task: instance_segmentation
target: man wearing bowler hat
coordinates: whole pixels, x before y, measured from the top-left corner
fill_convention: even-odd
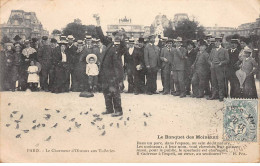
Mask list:
[[[146,46],[144,50],[144,57],[145,63],[147,70],[147,93],[148,95],[157,94],[156,89],[157,91],[157,82],[156,84],[157,78],[157,72],[159,68],[160,62],[160,50],[158,46],[154,45],[155,39],[155,35],[151,35],[150,37],[149,35],[149,42]]]

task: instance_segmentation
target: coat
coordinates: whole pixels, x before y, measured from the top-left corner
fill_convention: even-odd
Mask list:
[[[50,45],[44,45],[42,46],[38,49],[37,60],[38,58],[38,60],[42,66],[42,68],[49,68],[51,66],[52,60],[52,47],[51,49]]]
[[[116,85],[121,82],[123,82],[123,67],[121,57],[122,56],[113,43],[112,43],[110,44],[109,44],[105,53],[102,61],[100,65],[100,69],[99,73],[101,77],[103,87],[115,86]]]
[[[211,53],[210,54],[209,60],[208,61],[211,66],[211,64],[215,65],[218,65],[219,63],[223,64],[220,66],[225,67],[226,67],[229,62],[229,58],[228,51],[224,48],[221,47],[221,49],[220,47],[218,51],[216,48],[212,49]]]
[[[95,47],[93,48],[93,52],[97,57],[97,64],[100,64],[104,56],[106,50],[106,46],[104,45],[102,45],[100,49],[100,47]]]
[[[239,55],[240,51],[237,47],[234,51],[233,53],[231,49],[228,50],[229,57],[229,61],[230,60],[228,64],[228,72],[233,75],[235,75],[235,73],[239,68],[238,63],[239,65]]]
[[[149,66],[152,68],[158,68],[160,65],[160,50],[158,46],[153,45],[149,43],[148,43],[145,48],[144,51],[144,58],[146,67]]]
[[[198,51],[193,48],[189,53],[187,50],[187,54],[186,67],[189,68],[192,66],[192,63],[193,65],[197,56]]]
[[[172,65],[172,70],[185,70],[185,63],[187,56],[186,57],[187,52],[185,48],[181,47],[179,49],[175,48],[173,50],[174,58],[173,56]]]
[[[207,51],[203,51],[205,52],[200,53],[202,52],[198,52],[194,63],[193,65],[194,69],[195,72],[203,75],[207,75],[209,72],[209,67],[208,63],[209,53],[208,55]]]
[[[129,49],[127,50],[124,56],[124,61],[126,67],[128,67],[126,68],[131,70],[133,71],[135,70],[137,65],[140,65],[135,63],[138,63],[134,60],[138,60],[139,62],[138,57],[139,59],[140,50],[137,49],[139,48],[134,48],[133,52],[130,56]]]
[[[174,53],[173,48],[171,48],[170,52],[167,47],[163,47],[161,51],[160,57],[163,58],[165,58],[169,61],[167,62],[161,60],[162,62],[161,63],[161,67],[164,68],[167,64],[170,65],[172,64]]]

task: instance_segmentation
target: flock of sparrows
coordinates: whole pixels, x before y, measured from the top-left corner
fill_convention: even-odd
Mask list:
[[[14,122],[16,131],[17,130],[21,132],[14,137],[18,138],[22,138],[22,134],[24,134],[28,133],[33,130],[36,130],[41,127],[43,128],[47,126],[49,119],[51,119],[52,115],[51,114],[51,109],[45,108],[44,111],[45,111],[43,119],[45,119],[44,123],[37,121],[42,121],[36,119],[32,120],[32,125],[31,129],[22,129],[20,128],[20,124],[23,120],[24,119],[24,115],[23,114],[19,114],[19,111],[12,111],[10,114],[10,118],[11,122]],[[102,131],[103,132],[99,135],[102,136],[106,135],[106,128],[105,124],[101,123],[103,119],[101,115],[94,113],[96,114],[92,114],[93,119],[90,123],[92,126],[97,128],[97,129]],[[120,122],[124,121],[122,125],[127,126],[127,121],[130,121],[130,117],[125,118],[123,121],[124,117],[122,115],[115,124],[117,128],[120,128]],[[73,117],[74,118],[69,119],[69,122],[73,122],[76,129],[80,128],[83,125],[75,120],[77,119]],[[80,112],[79,115],[82,116],[91,114],[93,110],[91,107],[90,110],[86,112]],[[51,125],[50,126],[51,129],[56,128],[60,125],[56,123]],[[144,111],[143,115],[147,118],[151,116],[153,115],[150,113],[145,113]],[[52,136],[48,136],[45,140],[46,141],[50,141],[52,138]],[[66,128],[66,132],[71,132],[72,130],[72,126],[67,129]],[[61,117],[65,120],[68,119],[68,115],[64,115]],[[59,114],[63,113],[59,110],[55,110],[57,111],[53,112]],[[12,123],[8,123],[7,122],[6,127],[8,127],[12,126]],[[114,123],[115,122],[111,122],[108,126],[113,127]],[[145,120],[144,122],[144,126],[147,126],[147,122]],[[8,103],[8,106],[11,106],[11,103]],[[131,109],[128,110],[131,111]]]

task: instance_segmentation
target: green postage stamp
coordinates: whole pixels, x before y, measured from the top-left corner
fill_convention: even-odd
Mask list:
[[[224,106],[225,108],[223,122],[224,126],[224,141],[229,141],[248,142],[257,142],[258,119],[258,100],[252,99],[225,99]]]

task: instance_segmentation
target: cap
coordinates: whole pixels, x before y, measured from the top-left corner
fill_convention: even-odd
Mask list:
[[[17,35],[12,39],[16,41],[23,39],[18,35]]]
[[[67,40],[75,40],[75,37],[74,39],[73,35],[68,35]]]
[[[178,37],[174,40],[177,42],[182,42],[182,38],[180,37]]]
[[[57,43],[60,45],[67,45],[69,43],[65,40],[62,40]]]
[[[57,40],[55,38],[51,38],[50,42],[53,43],[57,43]]]
[[[139,43],[144,43],[144,38],[142,37],[141,36],[138,40]]]
[[[129,38],[129,43],[134,44],[135,42],[135,41],[132,37],[130,40]]]
[[[42,36],[42,40],[48,40],[48,37],[46,36]]]
[[[24,42],[25,46],[26,44],[30,44],[30,40],[25,40]]]
[[[89,35],[86,35],[85,39],[87,40],[91,40],[93,38]]]
[[[77,43],[79,45],[83,45],[85,43],[81,40],[78,40]]]

